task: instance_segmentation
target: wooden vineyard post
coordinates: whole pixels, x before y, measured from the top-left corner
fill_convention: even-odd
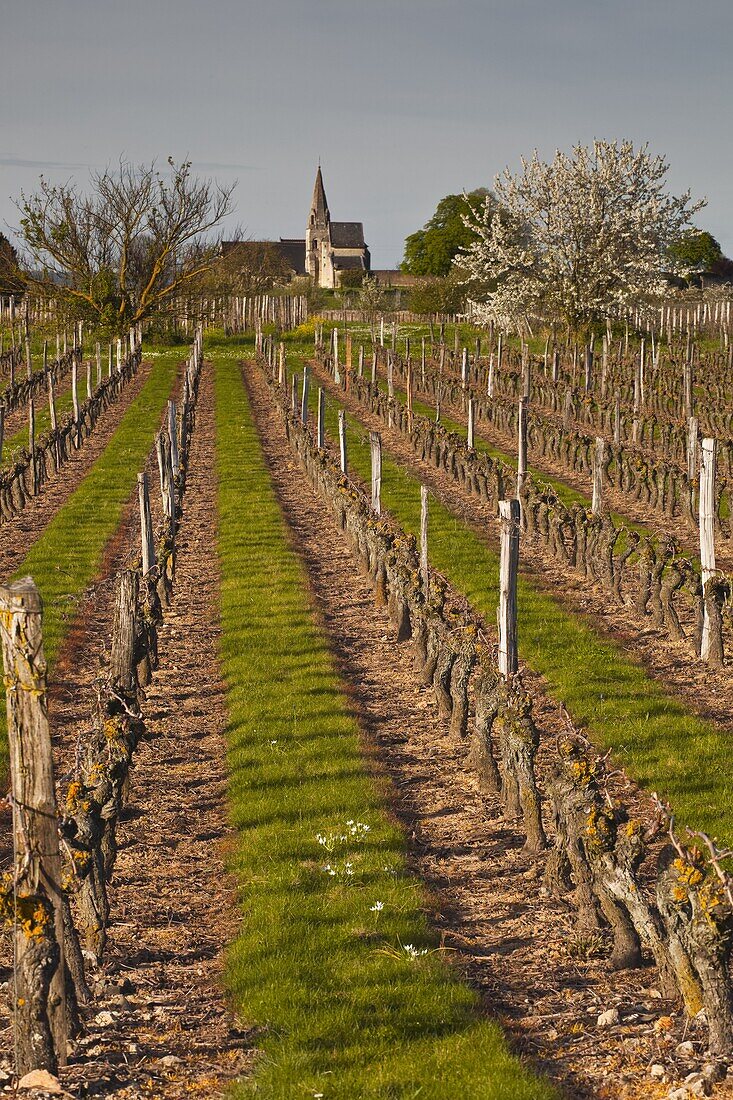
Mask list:
[[[425,384],[426,362],[426,344],[425,337],[422,335],[421,342],[421,384],[424,390]]]
[[[116,368],[118,375],[121,371],[122,367],[122,340],[118,338],[116,345]]]
[[[500,534],[500,564],[499,621],[499,645],[498,658],[500,675],[506,680],[510,679],[518,669],[517,596],[517,577],[519,554],[520,522],[520,505],[517,499],[499,500]]]
[[[706,590],[716,572],[714,536],[716,453],[716,442],[714,438],[703,438],[700,449],[700,492],[699,515],[700,551],[704,605],[704,612],[701,654],[702,660],[709,660],[713,642]]]
[[[360,344],[359,348],[358,359],[358,376],[362,379],[364,372],[364,346]]]
[[[694,482],[697,472],[698,441],[699,429],[699,425],[698,418],[690,416],[688,420],[687,455],[687,472],[690,483]]]
[[[53,372],[49,371],[47,375],[49,406],[50,417],[52,433],[56,436],[57,428],[57,418],[55,400],[55,390]],[[55,466],[57,473],[60,466],[60,454],[58,438],[55,438],[54,449],[54,456]]]
[[[164,515],[167,522],[169,533],[172,537],[175,532],[175,519],[176,515],[175,500],[175,484],[173,478],[171,459],[171,451],[167,433],[160,431],[157,437],[156,447],[159,469],[161,493]]]
[[[429,594],[429,575],[428,552],[428,490],[425,485],[421,485],[421,508],[420,531],[420,573],[424,597],[427,601]]]
[[[96,384],[98,388],[101,385],[102,379],[102,367],[101,344],[97,341],[95,350],[96,360]]]
[[[494,395],[494,376],[495,370],[494,353],[492,352],[490,356],[487,383],[487,396],[492,399]]]
[[[298,391],[297,376],[294,372],[291,381],[291,408],[294,415],[297,415],[298,409]]]
[[[468,403],[468,414],[467,437],[467,445],[469,449],[474,449],[475,425],[475,402],[473,397],[470,397]]]
[[[521,398],[519,402],[518,423],[518,452],[517,475],[517,496],[518,496],[526,478],[527,468],[527,399]]]
[[[113,371],[113,346],[111,342],[108,346],[108,378],[112,379]]]
[[[308,415],[309,385],[309,367],[306,365],[304,366],[303,377],[301,407],[301,419],[303,426],[307,425]]]
[[[86,366],[86,386],[87,400],[91,400],[92,396],[92,365],[91,360],[88,360]]]
[[[462,350],[461,373],[462,405],[465,409],[467,383],[468,381],[468,351],[465,346]]]
[[[346,414],[344,410],[339,410],[338,417],[339,440],[340,458],[340,465],[341,471],[344,476],[348,475],[347,452],[346,427]]]
[[[372,509],[377,515],[381,515],[381,488],[382,466],[382,452],[381,437],[379,433],[372,431],[370,435],[371,457],[371,503]]]
[[[592,500],[591,511],[596,516],[600,515],[603,505],[603,472],[605,464],[605,440],[601,437],[596,437],[593,453],[593,469]]]
[[[31,461],[31,469],[33,493],[35,496],[38,491],[38,481],[36,461],[35,434],[35,408],[32,396],[29,401],[28,412],[29,410],[29,449]]]
[[[317,431],[317,445],[319,449],[323,450],[325,445],[325,392],[323,388],[319,386],[318,393]]]
[[[0,621],[7,706],[7,717],[12,796],[15,879],[9,904],[14,930],[14,1012],[16,1071],[22,1076],[37,1068],[54,1073],[67,1062],[67,1016],[65,982],[63,900],[52,747],[48,722],[46,668],[42,636],[42,600],[31,578],[27,577],[7,587],[0,587]]]
[[[371,384],[375,385],[377,376],[378,356],[378,345],[374,344],[373,349],[371,371]]]
[[[143,576],[147,575],[155,564],[155,553],[147,473],[138,473],[138,486],[141,526],[142,570]]]
[[[411,359],[408,358],[406,365],[406,407],[408,418],[408,426],[412,430],[413,420],[413,372]]]
[[[278,381],[281,386],[284,385],[285,379],[285,350],[284,343],[280,341],[278,352]]]
[[[78,447],[79,443],[78,436],[80,415],[79,414],[78,383],[76,358],[72,364],[72,398],[74,423],[76,430],[76,446]]]
[[[338,385],[341,380],[339,366],[339,350],[338,329],[334,327],[333,334],[333,372],[334,382]]]
[[[167,409],[168,413],[167,420],[168,435],[170,447],[170,452],[172,472],[174,478],[178,475],[180,468],[180,464],[177,425],[177,411],[175,401],[169,399]]]
[[[585,347],[585,357],[584,364],[585,370],[584,383],[584,387],[586,394],[591,391],[593,384],[593,362],[594,356],[592,343],[588,343]]]

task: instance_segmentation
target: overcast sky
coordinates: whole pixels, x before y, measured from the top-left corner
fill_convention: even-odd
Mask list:
[[[120,159],[190,158],[200,173],[237,183],[235,223],[256,239],[303,235],[319,156],[332,218],[363,221],[375,267],[395,266],[401,260],[405,236],[425,223],[444,194],[491,183],[496,173],[538,148],[543,157],[594,138],[628,138],[668,157],[670,189],[708,197],[708,206],[697,218],[733,256],[733,142],[731,136],[733,4],[725,0],[434,0],[0,0],[0,104],[0,223],[18,224],[12,198],[35,187],[41,171],[52,180],[88,181],[88,170]]]

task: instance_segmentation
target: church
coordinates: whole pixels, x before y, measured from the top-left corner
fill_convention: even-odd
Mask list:
[[[250,251],[260,245],[268,244],[279,252],[291,276],[309,275],[318,287],[330,289],[340,286],[343,273],[349,271],[370,272],[370,252],[364,240],[363,222],[332,221],[325,192],[320,164],[317,172],[304,240],[283,238],[276,242],[223,242],[222,251],[225,255],[235,249]]]
[[[321,170],[319,165],[316,177],[304,244],[306,273],[312,277],[316,285],[326,288],[338,287],[342,272],[349,270],[357,270],[367,273],[370,269],[370,254],[364,240],[363,223],[357,222],[331,221]]]

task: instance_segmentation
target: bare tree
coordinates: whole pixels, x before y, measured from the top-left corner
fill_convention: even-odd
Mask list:
[[[208,272],[219,257],[219,242],[209,235],[231,211],[234,185],[228,187],[192,177],[190,161],[177,165],[169,158],[170,173],[161,173],[154,165],[131,165],[121,160],[118,168],[93,174],[91,192],[85,195],[74,184],[52,185],[41,176],[39,191],[28,196],[22,193],[17,205],[21,215],[20,232],[26,248],[27,284],[33,292],[58,299],[69,311],[120,331],[165,309],[170,300]]]

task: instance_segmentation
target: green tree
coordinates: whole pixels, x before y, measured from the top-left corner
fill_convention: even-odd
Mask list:
[[[400,268],[409,274],[431,276],[448,276],[453,260],[459,250],[468,248],[476,236],[465,224],[464,217],[473,209],[484,202],[490,191],[482,187],[465,194],[448,195],[440,201],[434,214],[424,227],[406,238],[404,258]]]
[[[718,241],[708,231],[701,231],[693,227],[682,234],[679,239],[668,250],[668,255],[677,269],[687,276],[696,273],[711,271],[718,262],[723,259],[722,249]]]

